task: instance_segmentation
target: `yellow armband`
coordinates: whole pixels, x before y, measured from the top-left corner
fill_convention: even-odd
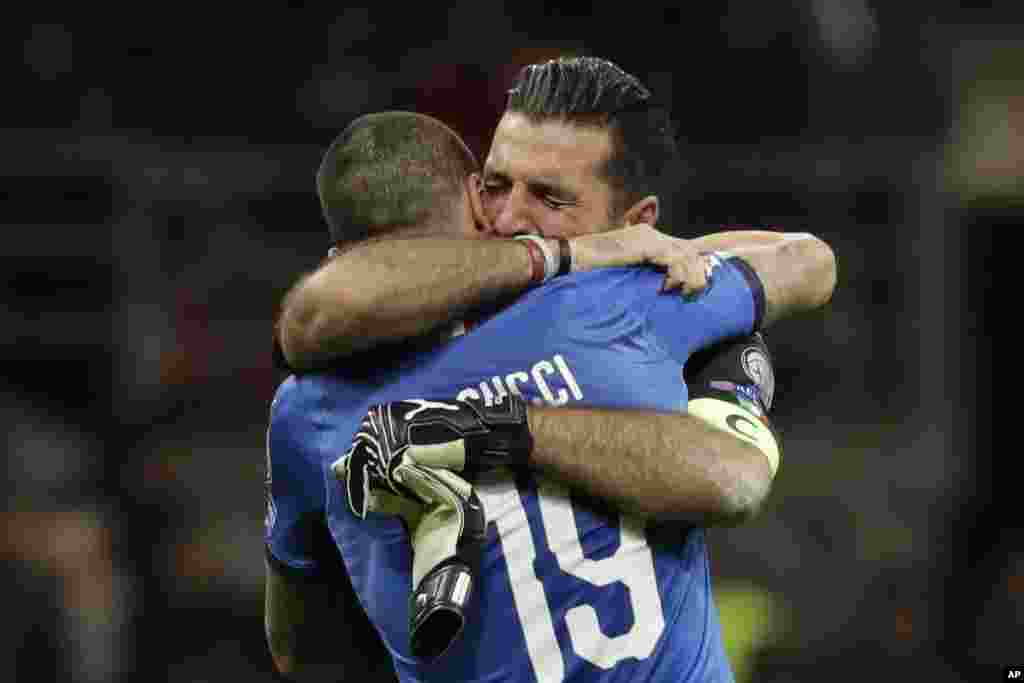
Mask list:
[[[723,431],[727,432],[757,447],[767,457],[773,478],[775,476],[780,460],[780,449],[772,429],[760,418],[750,411],[735,403],[716,398],[703,397],[692,399],[688,405],[688,413]]]

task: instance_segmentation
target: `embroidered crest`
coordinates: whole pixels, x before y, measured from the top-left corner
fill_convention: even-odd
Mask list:
[[[741,353],[741,363],[745,373],[759,389],[766,410],[770,411],[773,403],[775,384],[773,368],[763,350],[757,347],[748,347]]]

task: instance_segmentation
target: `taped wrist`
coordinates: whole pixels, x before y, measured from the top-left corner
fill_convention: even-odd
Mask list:
[[[568,274],[572,268],[572,250],[568,240],[559,238],[557,253],[547,240],[537,235],[518,235],[513,239],[524,241],[530,252],[532,273],[531,282],[536,283],[546,282],[553,278]],[[543,276],[538,275],[541,263],[543,267]]]
[[[546,278],[546,263],[544,255],[540,247],[534,241],[521,239],[529,254],[531,265],[531,284],[540,284],[544,282]]]

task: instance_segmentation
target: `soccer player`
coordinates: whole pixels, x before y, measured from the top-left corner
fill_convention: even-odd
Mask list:
[[[343,225],[339,217],[349,210],[359,223],[332,232],[333,241],[346,245],[337,256],[293,288],[285,300],[279,322],[281,347],[290,367],[297,371],[321,368],[331,361],[388,342],[418,337],[503,296],[520,294],[534,283],[529,253],[522,243],[497,238],[528,233],[544,238],[552,254],[558,254],[558,238],[589,237],[573,245],[573,261],[582,267],[605,255],[610,257],[599,265],[628,265],[637,259],[613,260],[619,254],[667,267],[666,258],[685,246],[645,227],[673,223],[668,197],[679,157],[669,114],[637,79],[605,60],[584,57],[526,66],[510,95],[507,110],[497,126],[482,177],[473,173],[471,199],[484,215],[466,235],[493,239],[473,240],[434,237],[415,240],[415,212],[430,204],[410,199],[411,215],[401,215],[399,197],[391,194],[394,179],[341,174],[331,164],[322,167],[316,181],[328,225]],[[682,286],[684,293],[700,289],[705,273],[680,260],[667,270],[666,287]],[[379,211],[391,212],[386,218],[405,227],[398,239],[379,240],[362,226]],[[728,249],[737,237],[725,235],[699,243],[704,250]],[[355,182],[362,189],[357,205],[350,205],[345,198]],[[635,226],[630,231],[593,235],[624,226]],[[748,231],[741,238],[747,242],[756,237]]]
[[[314,570],[320,563],[306,523],[325,515],[359,595],[388,645],[403,680],[559,680],[576,674],[600,680],[730,680],[709,591],[702,531],[676,525],[734,521],[750,514],[765,496],[773,469],[762,452],[686,414],[687,392],[681,369],[692,351],[723,338],[751,332],[760,322],[825,303],[834,283],[834,265],[829,248],[813,238],[760,237],[767,244],[743,250],[743,261],[728,257],[716,264],[707,293],[692,302],[658,293],[661,276],[652,270],[615,269],[567,275],[535,290],[442,349],[422,353],[395,366],[367,359],[336,372],[289,379],[276,396],[268,438],[273,468],[274,513],[268,531],[268,625],[272,642],[294,643],[296,638],[274,638],[274,631],[300,628],[288,615],[296,603],[305,611],[317,605],[302,583],[288,577]],[[477,610],[451,652],[432,666],[409,657],[407,624],[410,556],[409,541],[398,519],[372,516],[363,522],[354,518],[328,466],[347,450],[364,412],[372,405],[406,398],[455,396],[517,395],[559,407],[529,406],[533,464],[546,476],[513,478],[505,471],[477,484],[491,520]],[[473,194],[456,184],[447,215],[473,220]],[[408,168],[408,156],[373,137],[374,153],[389,154],[393,167]],[[353,130],[331,154],[344,155],[360,142]],[[406,185],[419,178],[434,192],[441,178],[406,173]],[[594,502],[597,497],[633,514],[624,517]],[[422,230],[445,230],[451,222],[426,220]],[[569,402],[579,406],[604,405],[617,410],[567,408]],[[421,145],[435,132],[421,131],[414,144]],[[296,653],[274,650],[279,660]],[[353,223],[331,224],[335,231]]]

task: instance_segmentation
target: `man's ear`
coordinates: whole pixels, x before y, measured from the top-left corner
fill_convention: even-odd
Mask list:
[[[485,232],[490,230],[490,225],[482,205],[481,193],[482,187],[482,177],[480,173],[472,173],[466,177],[464,183],[474,223],[478,231]]]
[[[623,226],[633,225],[639,223],[644,223],[652,226],[656,226],[659,210],[659,205],[657,196],[652,195],[644,198],[636,203],[625,212],[623,220]]]

